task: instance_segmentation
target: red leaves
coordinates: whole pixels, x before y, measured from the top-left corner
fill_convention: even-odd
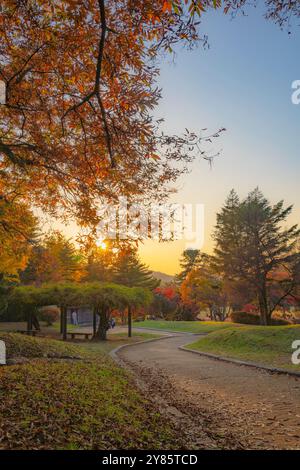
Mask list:
[[[170,13],[172,10],[172,2],[170,1],[164,1],[163,4],[163,12],[169,11]]]

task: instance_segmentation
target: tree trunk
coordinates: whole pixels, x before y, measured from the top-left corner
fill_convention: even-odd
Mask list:
[[[60,334],[63,334],[63,309],[60,305]]]
[[[32,313],[30,310],[27,315],[27,329],[28,331],[32,330]]]
[[[259,295],[260,316],[260,321],[261,325],[266,326],[270,324],[270,317],[269,313],[267,297],[266,290],[267,289],[263,288]]]
[[[214,306],[210,306],[209,308],[210,316],[211,321],[216,321],[216,314]]]
[[[100,319],[97,331],[94,337],[94,339],[101,340],[107,340],[107,331],[109,327],[109,316],[110,312],[108,308],[103,308],[99,310],[97,310],[97,314],[99,315]]]
[[[221,307],[220,308],[219,306],[217,315],[220,322],[224,322],[226,320],[227,316],[227,307],[225,306]]]

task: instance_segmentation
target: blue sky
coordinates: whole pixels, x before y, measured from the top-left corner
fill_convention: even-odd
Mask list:
[[[300,126],[300,107],[291,103],[291,83],[300,78],[299,52],[300,48],[300,27],[294,26],[291,36],[271,22],[264,19],[260,10],[251,8],[247,17],[239,16],[232,20],[229,16],[214,12],[203,15],[201,30],[208,35],[210,47],[207,51],[200,47],[191,52],[179,50],[173,63],[170,57],[162,61],[160,83],[164,94],[156,115],[165,118],[166,131],[180,133],[185,127],[196,131],[207,126],[212,131],[224,126],[228,131],[211,147],[215,151],[222,149],[222,156],[216,160],[211,171],[205,161],[195,161],[190,174],[181,179],[177,186],[179,191],[174,200],[181,202],[205,203],[205,241],[204,250],[212,251],[212,243],[209,236],[215,221],[215,215],[232,186],[243,196],[257,185],[273,203],[282,198],[289,204],[294,204],[294,211],[289,222],[300,222],[300,194],[299,190],[300,170],[299,148]],[[178,269],[178,258],[185,244],[178,242],[154,247],[153,242],[148,242],[141,249],[142,257],[152,268],[172,273]]]

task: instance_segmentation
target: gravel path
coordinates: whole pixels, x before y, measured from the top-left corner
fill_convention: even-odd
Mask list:
[[[243,366],[223,362],[180,350],[177,347],[193,342],[193,335],[179,334],[174,337],[123,348],[117,355],[135,373],[140,385],[148,390],[148,394],[157,402],[161,404],[161,408],[175,420],[186,436],[189,445],[197,448],[296,449],[300,449],[300,379],[287,376],[277,375]]]

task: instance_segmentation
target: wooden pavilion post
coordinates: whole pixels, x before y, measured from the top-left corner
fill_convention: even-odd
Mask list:
[[[96,335],[97,327],[97,316],[95,308],[93,308],[93,337],[97,336]]]
[[[132,312],[130,304],[128,307],[128,337],[132,337]]]
[[[60,306],[60,334],[64,333],[63,332],[63,308],[64,307]]]
[[[63,330],[62,332],[63,340],[67,340],[67,309],[64,305],[64,307],[62,307],[62,320]]]
[[[32,329],[32,314],[31,309],[29,313],[28,312],[27,321],[27,331],[31,331]]]

